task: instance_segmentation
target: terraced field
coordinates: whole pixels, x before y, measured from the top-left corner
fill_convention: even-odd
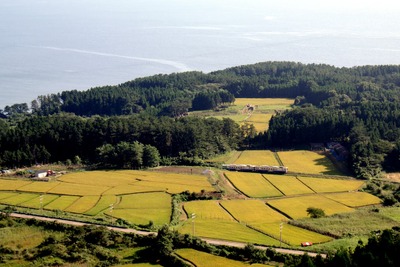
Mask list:
[[[307,217],[308,215],[306,211],[308,207],[313,207],[323,209],[326,215],[331,215],[339,213],[351,212],[355,210],[342,204],[332,200],[324,196],[315,194],[316,195],[303,196],[286,198],[269,200],[267,201],[268,205],[269,205],[294,219],[298,219]]]
[[[267,165],[274,166],[279,165],[279,164],[273,152],[269,150],[246,150],[241,152],[239,157],[232,163],[235,164],[242,164],[261,165]]]
[[[188,261],[192,263],[197,267],[209,267],[211,262],[213,267],[228,267],[226,266],[233,267],[273,267],[269,265],[259,264],[251,264],[233,260],[203,252],[192,249],[179,249],[175,251],[179,256]]]
[[[302,150],[296,150],[294,151],[282,151],[278,152],[279,157],[281,160],[284,166],[288,167],[290,172],[300,173],[315,174],[341,175],[340,171],[338,171],[330,160],[325,156],[312,151]]]
[[[263,197],[274,197],[281,196],[284,194],[280,191],[271,183],[260,174],[256,173],[232,172],[228,171],[224,172],[226,176],[229,180],[235,187],[246,195],[250,197],[258,198]]]

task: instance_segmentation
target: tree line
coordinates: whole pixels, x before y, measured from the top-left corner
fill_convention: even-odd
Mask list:
[[[165,164],[181,163],[188,164],[198,164],[205,159],[238,148],[243,139],[243,133],[240,127],[230,119],[217,120],[213,118],[205,119],[192,117],[176,118],[139,115],[105,117],[95,116],[86,118],[72,114],[62,113],[46,116],[29,116],[12,126],[5,123],[0,130],[0,165],[11,167],[29,166],[39,163],[65,162],[67,159],[72,160],[78,156],[83,162],[89,165],[98,165],[103,167],[126,168],[140,169],[140,168],[156,166],[161,162]]]
[[[41,137],[33,138],[36,142],[26,145],[27,138],[7,136],[12,133],[3,134],[10,127],[16,131],[30,120],[37,121],[42,117],[51,120],[51,116],[63,117],[65,113],[71,113],[85,121],[115,120],[120,121],[123,116],[149,116],[144,120],[160,120],[161,125],[169,119],[161,117],[180,118],[190,110],[215,109],[231,103],[238,97],[289,97],[295,99],[295,108],[289,111],[277,114],[272,118],[268,132],[241,136],[247,140],[235,146],[266,148],[291,147],[316,142],[338,141],[344,144],[351,153],[348,161],[350,168],[357,177],[368,178],[376,176],[382,171],[400,171],[400,137],[400,65],[366,66],[342,68],[321,64],[305,64],[290,62],[266,62],[255,64],[235,67],[209,73],[195,72],[177,73],[140,78],[115,86],[105,86],[82,91],[73,90],[45,96],[40,96],[31,103],[30,107],[25,103],[10,105],[0,111],[0,129],[3,135],[0,146],[5,146],[1,155],[3,164],[9,165],[12,158],[21,161],[27,154],[29,158],[65,160],[72,152],[83,156],[86,152],[57,144],[57,137],[51,145]],[[82,149],[90,148],[90,152],[107,143],[116,144],[115,141],[137,142],[154,146],[159,150],[161,157],[166,156],[178,157],[181,151],[181,158],[197,156],[203,158],[226,149],[211,149],[212,153],[207,153],[206,145],[202,140],[195,144],[196,148],[185,148],[177,142],[172,149],[167,145],[168,140],[162,143],[159,136],[149,140],[127,137],[124,132],[120,141],[112,130],[102,129],[98,137],[101,141],[88,140],[90,145],[80,145],[82,135],[78,128],[76,136],[63,137],[77,142]],[[226,146],[224,138],[215,138],[211,146],[222,147]],[[6,146],[10,139],[14,138],[14,152]],[[203,130],[193,129],[192,139]],[[76,129],[74,125],[70,130],[63,128],[72,135]],[[167,139],[168,131],[164,130],[162,136]],[[57,151],[49,151],[50,147],[58,147]],[[194,123],[186,118],[187,125]],[[91,135],[95,129],[88,128]],[[235,147],[228,142],[230,148]]]

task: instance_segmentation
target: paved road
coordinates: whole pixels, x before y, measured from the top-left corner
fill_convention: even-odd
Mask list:
[[[60,223],[70,225],[77,226],[92,225],[101,226],[99,225],[69,220],[61,219],[50,218],[41,216],[15,213],[11,213],[10,216],[20,218],[41,220],[42,221],[47,221]],[[200,238],[204,241],[210,244],[215,245],[222,245],[241,248],[245,247],[248,243],[229,241],[225,240],[221,240],[206,238]],[[124,228],[114,227],[107,226],[108,229],[121,232],[128,233],[132,233],[140,235],[156,235],[156,232],[150,232]],[[277,252],[282,253],[296,255],[302,255],[306,253],[305,251],[288,249],[278,248],[271,248],[276,250]],[[318,255],[317,253],[307,252],[309,256],[314,257]],[[271,247],[261,246],[256,246],[257,248],[262,249],[266,249]],[[320,255],[325,258],[326,257],[325,253]]]

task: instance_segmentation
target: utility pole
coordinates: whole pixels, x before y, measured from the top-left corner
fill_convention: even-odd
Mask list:
[[[196,214],[194,213],[191,214],[192,224],[192,234],[194,237],[195,233],[195,222]]]
[[[281,222],[280,225],[280,247],[282,247],[282,236],[283,222]]]
[[[39,198],[40,204],[40,212],[43,213],[43,195],[41,194]]]
[[[111,225],[113,225],[113,218],[112,214],[113,210],[113,205],[115,204],[110,204],[110,214],[111,220],[110,218],[111,222]]]

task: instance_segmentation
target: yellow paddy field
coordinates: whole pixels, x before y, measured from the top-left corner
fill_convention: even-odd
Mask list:
[[[243,262],[233,260],[203,252],[192,249],[188,249],[179,249],[175,251],[179,256],[193,263],[197,267],[209,267],[211,262],[213,267],[228,267],[226,266],[233,267],[272,267],[272,265],[256,264],[251,264]]]
[[[281,151],[277,153],[282,162],[284,166],[288,167],[289,171],[297,173],[318,174],[325,174],[336,175],[341,174],[334,166],[332,162],[324,155],[319,154],[315,152],[306,150],[297,150],[293,151]]]
[[[246,150],[241,152],[238,158],[232,163],[237,164],[241,164],[260,165],[267,165],[274,166],[279,165],[279,164],[275,156],[274,152],[273,152],[269,150]]]

